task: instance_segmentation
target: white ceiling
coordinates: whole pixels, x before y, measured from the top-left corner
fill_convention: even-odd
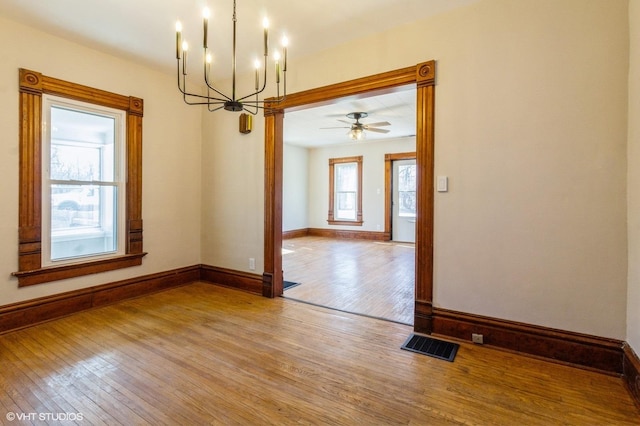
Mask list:
[[[387,139],[395,139],[415,136],[416,130],[416,91],[414,87],[405,87],[395,92],[358,99],[349,98],[344,100],[339,100],[331,104],[286,113],[284,124],[284,143],[306,147],[315,147],[341,143],[363,143]],[[386,134],[365,131],[365,140],[356,142],[349,139],[347,134],[350,129],[350,125],[337,120],[354,121],[345,116],[351,112],[368,112],[368,117],[359,120],[364,124],[388,121],[392,125],[380,127],[390,131]]]
[[[0,15],[66,39],[170,73],[175,72],[175,21],[181,20],[184,27],[183,34],[193,48],[202,44],[202,10],[206,5],[211,9],[212,17],[209,22],[209,46],[214,54],[213,74],[218,78],[230,77],[230,68],[233,1],[226,0],[0,0]],[[469,4],[478,0],[345,0],[237,0],[238,52],[238,72],[249,71],[254,59],[260,56],[262,49],[262,20],[265,15],[269,18],[272,50],[284,33],[290,40],[288,55],[290,60],[317,52],[339,44]],[[287,129],[287,136],[293,143],[301,143],[302,131],[309,136],[314,128],[340,125],[335,119],[350,112],[367,111],[371,115],[361,122],[388,121],[392,123],[388,137],[398,137],[410,133],[403,119],[409,111],[400,93],[376,101],[363,99],[344,104],[320,108],[315,114],[310,109],[287,115],[285,127],[300,129],[295,131]],[[345,132],[324,130],[322,134],[325,141],[330,142],[333,134],[346,138]],[[403,105],[402,110],[392,111],[393,105]],[[313,122],[313,113],[319,118],[319,122]],[[301,122],[295,123],[298,115]]]

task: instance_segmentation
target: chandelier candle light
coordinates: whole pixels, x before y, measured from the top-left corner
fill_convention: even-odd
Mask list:
[[[212,57],[208,47],[208,23],[210,16],[209,8],[204,8],[203,17],[204,82],[207,89],[207,95],[187,91],[186,85],[187,79],[187,55],[189,48],[188,43],[182,40],[182,24],[178,21],[176,25],[176,49],[178,88],[183,95],[183,101],[189,105],[206,105],[209,111],[213,112],[222,109],[235,112],[246,111],[253,115],[257,114],[258,110],[264,108],[265,102],[272,103],[282,102],[286,96],[287,47],[288,41],[285,35],[282,40],[282,66],[280,62],[281,58],[279,52],[274,52],[273,57],[275,64],[276,97],[267,101],[259,99],[258,95],[265,90],[267,81],[267,68],[269,49],[268,21],[265,16],[263,23],[264,29],[264,60],[264,72],[262,80],[262,86],[260,86],[260,72],[261,64],[259,60],[255,59],[255,92],[240,97],[236,95],[236,28],[237,23],[236,12],[236,0],[233,0],[233,34],[232,57],[232,87],[231,96],[226,95],[215,87],[211,79],[210,72]],[[281,79],[283,83],[282,97],[280,93]]]

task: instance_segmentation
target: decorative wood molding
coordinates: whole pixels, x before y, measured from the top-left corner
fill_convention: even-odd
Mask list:
[[[623,342],[619,340],[603,338],[572,332],[459,312],[438,308],[433,308],[433,328],[432,333],[444,336],[470,341],[473,333],[482,334],[485,346],[495,347],[546,359],[558,363],[580,367],[609,374],[622,375]]]
[[[435,61],[429,61],[416,66],[417,104],[416,161],[417,171],[417,187],[416,202],[417,206],[416,237],[416,289],[415,293],[416,305],[431,305],[433,298],[433,252],[434,196],[434,170],[435,146],[434,133],[435,89]],[[416,315],[415,322],[426,328],[431,323]],[[432,330],[425,328],[422,332],[428,333]]]
[[[423,306],[430,306],[432,302],[433,288],[433,248],[434,170],[434,125],[435,93],[434,89],[436,65],[435,61],[428,61],[414,66],[287,95],[286,99],[277,105],[280,111],[276,114],[269,110],[265,111],[265,231],[264,248],[265,258],[264,289],[271,289],[262,293],[268,297],[274,297],[282,294],[282,256],[281,252],[282,196],[282,150],[283,136],[282,120],[285,110],[295,110],[310,104],[327,104],[338,98],[349,96],[355,98],[367,96],[368,93],[390,93],[402,86],[415,84],[417,88],[417,117],[416,140],[417,186],[416,255],[416,302]],[[428,326],[429,322],[416,317],[416,322]],[[430,332],[429,328],[422,332]]]
[[[420,300],[416,300],[414,306],[414,331],[421,333],[430,334],[433,329],[433,309],[432,302]]]
[[[263,292],[263,279],[260,275],[211,266],[205,265],[201,265],[200,279],[207,282],[220,285],[261,295]]]
[[[147,253],[138,253],[121,256],[78,264],[73,264],[61,266],[39,268],[32,271],[21,271],[12,273],[19,279],[19,286],[21,287],[39,284],[68,278],[78,276],[82,276],[92,274],[123,268],[141,265],[142,259]]]
[[[281,246],[282,248],[282,206],[283,166],[283,130],[284,110],[267,108],[265,112],[265,175],[264,190],[265,194],[264,225],[264,271],[262,289],[263,296],[270,298],[283,295],[283,279]]]
[[[623,377],[627,388],[634,400],[637,406],[640,408],[640,359],[628,343],[625,342],[623,349]]]
[[[85,310],[113,303],[197,281],[200,276],[200,265],[177,269],[83,289],[16,303],[0,307],[0,334],[55,319]]]
[[[143,250],[142,219],[142,121],[144,106],[143,99],[125,96],[53,78],[31,70],[19,69],[20,121],[19,182],[20,186],[19,203],[19,224],[18,271],[14,273],[21,287],[133,266],[140,265],[145,254]],[[127,223],[126,236],[126,254],[117,258],[86,262],[78,264],[42,268],[42,220],[42,162],[41,157],[42,135],[42,97],[44,93],[127,111],[127,180],[126,219]]]
[[[287,94],[286,99],[278,104],[278,108],[282,110],[299,107],[311,104],[323,103],[326,104],[335,99],[347,96],[352,96],[356,97],[373,91],[390,92],[395,88],[417,82],[417,74],[416,66],[408,67],[339,83],[295,93]],[[433,64],[432,70],[435,70],[435,61],[431,61],[423,64]],[[419,63],[419,67],[424,66]]]
[[[416,82],[418,86],[435,85],[436,67],[435,61],[430,61],[418,65],[416,68]]]

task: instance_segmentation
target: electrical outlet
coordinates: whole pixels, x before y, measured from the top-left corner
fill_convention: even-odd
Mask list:
[[[254,270],[256,269],[255,262],[255,258],[249,258],[249,268],[250,270]]]
[[[472,339],[473,343],[479,344],[483,344],[483,335],[481,334],[472,333]]]

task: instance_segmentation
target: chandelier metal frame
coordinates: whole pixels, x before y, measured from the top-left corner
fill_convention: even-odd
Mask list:
[[[268,20],[264,18],[264,29],[263,42],[264,46],[263,65],[264,71],[261,85],[259,73],[260,62],[255,60],[255,91],[245,96],[237,96],[236,85],[237,25],[236,0],[233,0],[232,76],[231,97],[225,94],[214,85],[210,75],[211,61],[211,55],[208,51],[208,30],[209,10],[205,9],[203,15],[203,48],[204,54],[203,71],[207,94],[191,92],[187,90],[187,63],[188,43],[182,40],[182,26],[180,22],[176,22],[176,52],[178,88],[182,94],[184,102],[189,105],[206,105],[210,113],[222,109],[235,112],[245,111],[253,115],[257,114],[260,110],[265,108],[265,104],[280,103],[286,99],[287,46],[288,40],[283,36],[283,62],[281,67],[279,52],[274,53],[276,89],[276,97],[260,101],[259,96],[265,89],[267,84],[269,49]],[[280,96],[280,86],[282,80],[284,90]]]

